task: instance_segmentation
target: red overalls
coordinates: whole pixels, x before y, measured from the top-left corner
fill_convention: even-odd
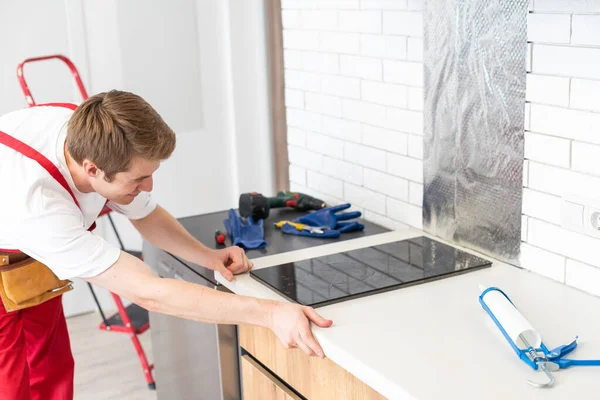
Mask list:
[[[0,400],[73,400],[74,361],[71,350],[68,332],[62,305],[62,297],[60,296],[33,307],[7,313],[0,299]],[[71,195],[75,203],[79,206],[66,181],[57,168],[44,156],[35,150],[4,133],[0,132],[0,144],[6,145],[36,161],[50,173]],[[47,105],[75,109],[76,105],[57,103]],[[90,229],[94,229],[95,223]]]

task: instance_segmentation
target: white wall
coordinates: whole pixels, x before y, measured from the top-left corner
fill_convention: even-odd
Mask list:
[[[69,29],[67,22],[67,8],[65,2],[50,2],[38,0],[29,2],[13,1],[6,1],[0,2],[0,40],[2,51],[0,59],[0,115],[27,106],[16,77],[16,69],[18,64],[26,58],[42,54],[69,53],[70,48]],[[70,73],[60,61],[46,63],[43,71],[35,64],[27,65],[25,69],[34,98],[40,103],[51,101],[58,97],[63,100],[75,100]],[[52,80],[44,79],[45,73],[54,76]],[[37,12],[31,12],[34,7]]]
[[[129,1],[68,0],[53,2],[34,0],[26,2],[12,0],[0,2],[0,37],[12,39],[3,41],[3,54],[0,58],[1,114],[26,106],[15,76],[16,64],[27,57],[59,53],[72,58],[79,70],[90,95],[115,88],[135,92],[150,102],[177,133],[177,147],[172,157],[161,165],[155,176],[154,197],[177,218],[236,207],[240,192],[255,190],[267,193],[274,191],[270,127],[264,11],[264,0],[244,1],[244,5],[219,0]],[[71,76],[64,65],[57,62],[30,66],[25,70],[37,102],[58,101],[78,101]],[[69,314],[93,308],[84,283],[77,281],[75,291],[65,296],[65,309]],[[115,215],[119,232],[128,249],[141,250],[142,239],[124,217]],[[100,219],[97,232],[116,244],[115,237],[106,220]],[[107,306],[113,306],[109,298],[103,293]]]
[[[423,2],[419,0],[282,0],[282,7],[286,98],[291,189],[310,193],[332,203],[351,202],[356,209],[363,211],[366,219],[393,228],[408,226],[422,227],[423,164],[422,159],[423,114],[422,13]]]
[[[593,203],[600,205],[600,116],[600,1],[578,1],[534,0],[528,20],[528,39],[530,43],[526,94],[529,119],[526,123],[525,146],[525,174],[523,199],[522,266],[564,283],[600,295],[600,239],[582,233],[568,222],[576,220],[583,224],[581,206],[572,205],[569,209],[579,214],[570,218],[561,210],[564,199],[571,199],[573,195],[596,199]]]

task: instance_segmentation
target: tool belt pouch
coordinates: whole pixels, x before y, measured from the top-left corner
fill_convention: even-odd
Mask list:
[[[9,312],[34,306],[42,303],[72,290],[72,282],[68,280],[60,280],[47,266],[32,258],[28,257],[24,260],[13,263],[8,262],[9,257],[4,255],[0,255],[0,296],[7,312]]]

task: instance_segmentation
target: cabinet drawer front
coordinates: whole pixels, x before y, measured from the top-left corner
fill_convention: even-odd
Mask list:
[[[252,355],[270,370],[307,399],[338,399],[361,400],[381,400],[386,398],[351,374],[327,358],[322,360],[316,357],[309,357],[299,349],[285,349],[275,335],[268,329],[254,326],[240,325],[239,330],[240,346]]]
[[[241,362],[242,368],[242,379],[243,395],[245,400],[301,400],[301,398],[294,393],[267,370],[248,355],[244,355]]]

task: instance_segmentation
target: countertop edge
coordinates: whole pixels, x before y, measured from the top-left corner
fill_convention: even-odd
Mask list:
[[[424,235],[422,231],[412,228],[402,229],[341,242],[337,242],[274,255],[256,258],[252,260],[255,265],[255,269],[264,268],[285,263],[342,252],[365,247],[397,241]],[[313,326],[313,334],[319,342],[328,358],[352,374],[388,399],[409,400],[417,400],[396,384],[390,381],[371,368],[354,359],[349,352],[337,346],[328,340],[326,330]],[[240,287],[237,282],[252,278],[247,274],[236,276],[232,282],[227,281],[220,273],[215,272],[215,277],[218,282],[236,294],[286,302],[290,302],[272,290],[255,292],[245,287]]]

